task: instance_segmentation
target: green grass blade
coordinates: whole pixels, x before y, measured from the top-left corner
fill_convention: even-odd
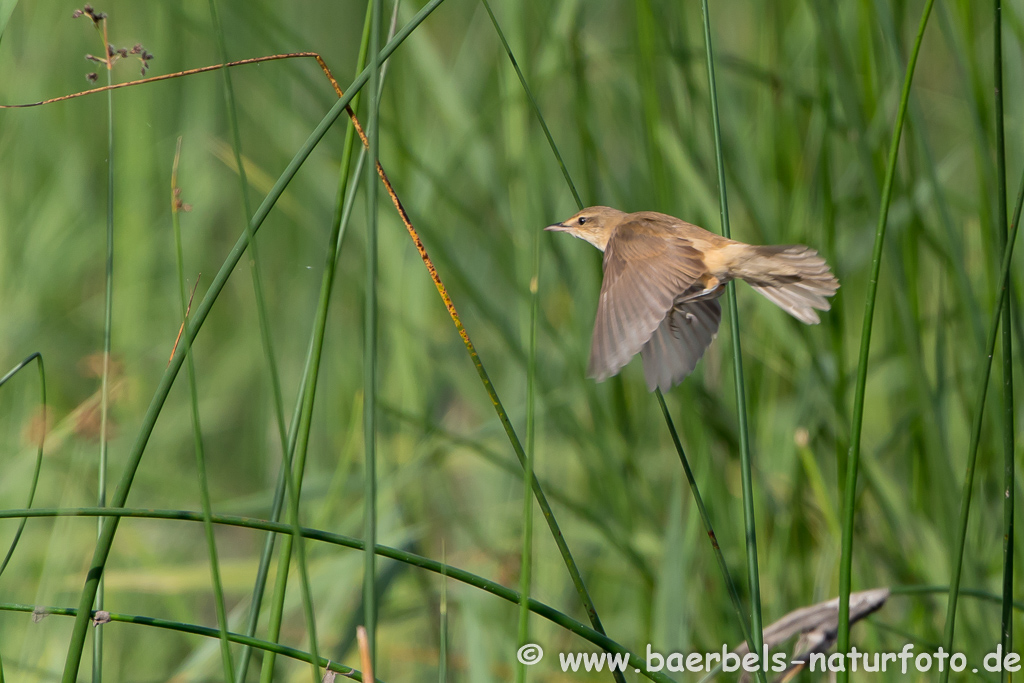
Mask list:
[[[983,417],[992,365],[1000,322],[1009,299],[1009,289],[1013,250],[1017,235],[1024,201],[1024,175],[1022,175],[1010,230],[1003,253],[997,299],[986,342],[986,358],[972,419],[971,436],[967,459],[967,465],[961,497],[960,514],[956,546],[951,560],[953,573],[950,582],[943,642],[947,651],[951,651],[955,628],[956,610],[960,592],[964,554],[976,463],[983,425]],[[943,683],[948,679],[948,670],[942,674]],[[1004,597],[1002,610],[1006,609]]]
[[[447,683],[448,678],[447,673],[448,623],[447,575],[446,569],[442,571],[442,580],[440,606],[440,627],[438,679],[439,683]],[[447,564],[446,555],[442,547],[442,562]]]
[[[527,644],[529,636],[529,599],[532,581],[533,539],[533,498],[530,483],[534,476],[536,416],[535,411],[535,390],[537,367],[537,325],[539,310],[540,246],[540,231],[535,231],[533,242],[533,254],[532,275],[529,283],[530,303],[529,336],[527,369],[526,422],[526,461],[524,470],[523,501],[523,534],[520,576],[520,605],[518,625],[518,643],[520,647]],[[524,683],[526,679],[526,665],[517,659],[516,670],[516,683]]]
[[[928,0],[922,14],[913,48],[907,66],[898,110],[890,145],[873,251],[871,275],[869,279],[861,339],[851,430],[851,439],[845,486],[842,525],[843,532],[840,563],[839,594],[839,613],[837,651],[846,653],[849,649],[849,599],[852,581],[852,559],[854,518],[856,503],[856,489],[869,355],[873,319],[884,240],[897,163],[900,139],[909,101],[912,80],[924,34],[934,1]],[[838,673],[838,682],[843,683],[848,680],[848,672],[842,671]]]
[[[212,513],[199,408],[196,376],[189,338],[186,334],[183,342],[189,388],[196,463],[204,530],[210,562],[211,579],[214,595],[215,609],[220,638],[222,663],[226,682],[234,680],[234,668],[231,655],[226,611],[220,572],[217,546],[211,519]],[[171,184],[171,208],[181,315],[183,324],[187,325],[189,296],[184,271],[184,262],[181,233],[177,176],[182,141],[179,136],[174,159]]]
[[[367,236],[366,241],[366,270],[363,359],[364,369],[363,395],[364,441],[365,454],[364,477],[364,538],[367,548],[375,548],[377,530],[376,504],[377,500],[376,479],[376,428],[377,406],[376,398],[378,362],[377,353],[378,310],[377,291],[378,247],[377,222],[377,183],[375,177],[379,154],[379,84],[381,63],[378,50],[381,20],[381,0],[371,0],[372,12],[370,35],[370,65],[368,134],[369,146],[368,154],[370,163],[366,165]],[[376,634],[377,610],[375,585],[376,575],[376,555],[372,552],[365,552],[363,583],[364,623],[367,633],[370,664],[376,663]]]
[[[114,127],[112,91],[107,90],[108,169],[107,182],[106,248],[105,272],[104,343],[101,377],[100,422],[100,445],[98,465],[97,501],[100,506],[106,505],[107,493],[107,475],[109,412],[109,386],[112,325],[114,244]],[[100,683],[102,679],[103,645],[103,629],[95,629],[93,644],[92,683]],[[102,610],[104,602],[104,585],[101,577],[95,600],[95,609]],[[113,84],[111,64],[108,59],[106,71],[108,87]],[[104,41],[106,45],[106,19],[102,21]],[[98,520],[97,536],[101,534],[102,530]]]
[[[234,633],[228,633],[229,640],[253,648],[287,657],[302,662],[307,662],[315,666],[324,667],[358,681],[364,681],[359,671],[322,658],[317,658],[310,653],[294,648]],[[136,624],[179,633],[196,635],[212,638],[219,637],[218,630],[213,628],[147,616],[110,612],[109,617],[111,622]],[[32,614],[41,612],[46,615],[78,617],[79,611],[74,608],[30,605],[11,603],[0,603],[0,611],[27,613]],[[91,614],[87,613],[87,618],[91,618]]]
[[[1012,607],[1013,597],[1015,472],[1014,451],[1014,420],[1011,297],[1005,297],[1002,308],[1003,410],[1003,445],[1004,455],[1003,510],[1004,529],[1002,591],[1000,638],[1003,652],[1012,652]],[[996,210],[997,223],[996,236],[1004,252],[1008,251],[1006,241],[1009,231],[1007,212],[1006,171],[1003,100],[1002,0],[994,0],[994,46],[996,158],[997,183],[996,188],[997,205]],[[1000,678],[1005,681],[1008,673],[1003,668]],[[1007,281],[1004,286],[1012,291],[1012,281]]]
[[[18,3],[19,0],[0,0],[0,37],[2,37],[11,16]]]
[[[749,638],[751,650],[763,658],[762,620],[752,482],[750,447],[746,405],[746,392],[743,372],[737,300],[734,281],[727,285],[727,294],[729,305],[730,327],[732,331],[734,372],[737,407],[743,504],[751,617]],[[709,13],[707,0],[702,0],[703,27],[706,53],[719,189],[722,233],[727,238],[731,237],[724,162],[723,157]],[[766,680],[764,672],[759,670],[758,676],[762,683]]]
[[[81,596],[80,608],[75,620],[62,679],[64,683],[75,683],[90,622],[88,612],[91,608],[98,590],[98,585],[116,533],[118,519],[112,518],[105,522],[93,556]],[[253,232],[257,231],[298,170],[355,95],[366,83],[369,77],[368,70],[364,70],[346,90],[346,95],[335,103],[290,162],[252,219]],[[150,405],[143,419],[138,436],[128,456],[124,472],[113,497],[113,504],[118,507],[124,506],[145,448],[175,377],[183,362],[183,352],[178,350],[159,382]],[[242,256],[248,244],[247,230],[241,235],[229,254],[196,312],[195,318],[185,331],[193,341],[234,268]],[[444,0],[432,0],[382,49],[381,58],[387,58]]]
[[[39,482],[45,442],[47,417],[46,382],[44,363],[42,353],[34,352],[0,378],[0,388],[20,371],[34,361],[37,362],[40,386],[40,421],[39,426],[40,434],[36,460],[25,507],[31,509]],[[13,537],[10,545],[0,565],[0,576],[2,576],[12,557],[25,528],[26,519],[22,519]]]

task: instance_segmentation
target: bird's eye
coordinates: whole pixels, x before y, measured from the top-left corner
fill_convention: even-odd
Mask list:
[[[587,222],[587,218],[582,216],[578,218],[578,224],[581,225],[585,224]]]

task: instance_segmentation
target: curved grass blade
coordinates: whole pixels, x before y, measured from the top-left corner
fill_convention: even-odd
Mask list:
[[[323,658],[315,658],[309,652],[239,634],[228,632],[228,640],[267,652],[277,654],[325,668],[358,681],[364,681],[361,672]],[[160,629],[212,638],[219,637],[218,630],[214,628],[146,616],[108,612],[109,622],[138,624]],[[76,617],[81,613],[76,608],[28,605],[12,603],[0,603],[0,611],[17,612],[47,615]],[[86,612],[86,619],[92,619],[94,612]]]
[[[0,377],[0,388],[20,371],[34,361],[37,361],[40,385],[40,402],[39,443],[37,449],[37,455],[27,501],[25,508],[31,508],[37,488],[40,475],[45,441],[47,413],[45,369],[42,354],[35,351],[23,360],[2,377]],[[0,565],[0,576],[2,576],[12,557],[23,532],[27,519],[22,519],[17,529],[6,554]]]
[[[435,560],[387,546],[377,545],[375,551],[377,555],[408,564],[480,589],[512,604],[519,604],[519,593],[496,582]],[[533,598],[529,599],[530,611],[570,631],[610,653],[628,654],[630,664],[647,678],[658,683],[673,683],[672,679],[660,672],[649,672],[643,659],[604,634]],[[113,518],[129,517],[134,518],[167,519],[202,522],[202,514],[190,511],[123,508],[93,508],[70,508],[0,511],[0,518],[25,517],[103,516]],[[237,516],[216,514],[213,518],[214,523],[251,529],[271,531],[289,537],[292,532],[290,525]],[[305,538],[363,551],[366,545],[359,539],[318,529],[302,528],[299,533]]]
[[[82,592],[79,612],[76,617],[62,678],[64,683],[75,683],[80,664],[89,622],[88,611],[92,606],[117,527],[117,518],[110,518],[104,523]],[[369,77],[368,70],[364,70],[347,89],[347,94],[338,100],[292,159],[252,219],[253,232],[257,231],[297,171],[355,95],[365,84]],[[113,497],[114,505],[120,507],[124,505],[147,443],[174,379],[183,362],[183,352],[179,350],[162,376],[128,457],[123,475]],[[231,273],[249,244],[247,231],[242,234],[229,254],[196,312],[193,322],[186,330],[190,342],[194,340]],[[431,0],[382,50],[382,58],[388,57],[444,0]]]
[[[17,5],[19,0],[0,0],[0,38],[3,35],[10,18]]]
[[[851,440],[845,485],[839,587],[839,619],[837,641],[837,652],[849,651],[849,599],[851,588],[853,529],[856,500],[856,490],[869,354],[874,310],[877,296],[879,273],[901,135],[908,105],[912,80],[924,33],[935,0],[928,0],[923,11],[913,48],[907,66],[897,115],[891,140],[873,251],[871,276],[869,280],[861,340],[851,428]],[[838,675],[838,682],[845,683],[848,679],[848,672],[842,670]]]

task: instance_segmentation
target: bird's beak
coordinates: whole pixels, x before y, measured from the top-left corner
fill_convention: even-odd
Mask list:
[[[547,226],[543,230],[550,231],[565,231],[570,228],[563,223],[558,223]]]

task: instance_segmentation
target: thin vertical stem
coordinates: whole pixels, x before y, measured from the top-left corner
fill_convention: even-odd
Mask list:
[[[854,515],[856,504],[856,491],[867,374],[874,308],[876,303],[881,260],[902,130],[908,106],[912,80],[924,33],[935,0],[928,0],[920,21],[916,38],[906,70],[901,97],[890,145],[873,251],[872,268],[868,286],[860,348],[851,430],[851,439],[845,484],[839,584],[839,611],[837,651],[843,653],[849,651],[849,600],[851,585]],[[848,681],[848,671],[840,671],[837,678],[840,683]]]
[[[960,514],[957,543],[951,562],[953,571],[950,583],[943,643],[946,650],[951,651],[955,625],[956,609],[958,601],[961,588],[962,567],[978,449],[980,444],[987,393],[999,325],[1004,305],[1009,297],[1010,270],[1012,263],[1012,250],[1016,240],[1022,209],[1024,205],[1024,174],[1022,174],[1017,197],[1015,210],[1003,255],[997,300],[985,347],[986,359],[976,402],[977,408],[972,421],[971,441],[969,446],[966,469],[961,497]],[[948,680],[948,668],[942,674],[942,683]]]
[[[1004,490],[1002,495],[1004,518],[1003,562],[1000,640],[1003,653],[1012,651],[1012,621],[1014,546],[1014,481],[1015,473],[1014,450],[1014,419],[1011,306],[1011,297],[1005,297],[1002,314],[1003,405]],[[994,55],[996,158],[997,184],[997,214],[996,236],[1001,247],[1006,253],[1009,228],[1007,217],[1006,169],[1004,127],[1001,21],[1002,8],[1000,0],[994,0]],[[1007,680],[1007,670],[1001,666],[1001,680]],[[1009,289],[1012,284],[1008,280],[1004,285],[1004,289]]]
[[[526,460],[524,468],[523,491],[523,541],[520,580],[520,597],[518,631],[518,640],[520,648],[528,642],[529,632],[529,600],[532,578],[533,534],[533,496],[530,484],[533,478],[535,453],[535,391],[537,356],[537,324],[539,304],[540,246],[541,231],[535,231],[533,245],[533,262],[531,279],[529,283],[530,301],[529,343],[527,365],[526,424]],[[516,683],[523,683],[526,679],[526,668],[522,661],[517,661],[516,674]]]
[[[734,282],[730,282],[727,288],[730,323],[732,332],[734,373],[738,421],[743,505],[750,600],[750,625],[751,651],[763,657],[761,605],[753,495],[750,449],[737,301]],[[718,104],[708,4],[706,0],[702,0],[702,9],[711,106],[715,145],[720,203],[722,233],[727,239],[731,236]],[[765,681],[765,673],[759,669],[759,679]]]
[[[439,610],[439,629],[440,633],[438,679],[439,683],[448,683],[447,669],[448,625],[447,575],[447,560],[444,542],[442,538],[442,551],[441,594]]]
[[[112,328],[112,286],[114,251],[114,133],[112,91],[107,90],[108,119],[108,173],[106,233],[104,343],[102,362],[100,443],[97,504],[101,507],[106,506],[107,490],[107,471],[108,449],[110,364]],[[94,633],[92,671],[92,683],[102,683],[103,628],[95,628]],[[112,85],[112,64],[107,39],[107,21],[104,17],[102,24],[107,80],[107,86]],[[104,582],[101,576],[94,605],[96,610],[102,610],[104,602]],[[102,520],[97,520],[97,536],[102,533]]]
[[[377,610],[375,583],[376,573],[376,555],[372,550],[376,544],[376,442],[377,328],[377,261],[378,257],[377,214],[377,185],[375,177],[379,154],[379,102],[380,62],[379,49],[381,14],[381,0],[372,0],[372,10],[369,47],[371,57],[369,87],[369,115],[368,120],[369,162],[366,166],[367,235],[366,240],[366,273],[364,323],[364,444],[365,450],[364,493],[364,540],[367,550],[364,554],[363,596],[364,606],[364,625],[367,632],[370,664],[376,664],[376,633]]]

